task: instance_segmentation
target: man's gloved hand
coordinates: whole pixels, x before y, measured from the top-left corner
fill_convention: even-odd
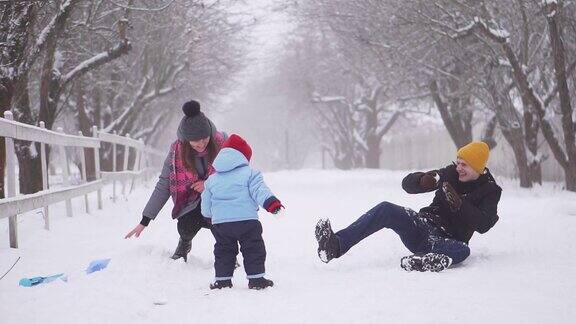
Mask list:
[[[438,185],[438,180],[441,178],[436,170],[432,170],[427,172],[421,177],[419,182],[422,189],[427,190],[429,190],[436,189]]]
[[[443,182],[442,187],[442,189],[445,195],[447,201],[450,207],[450,208],[453,212],[459,210],[462,204],[462,200],[459,195],[453,187],[447,182]]]
[[[277,214],[281,209],[281,208],[285,208],[278,199],[275,199],[271,202],[270,202],[266,208],[267,211],[273,214]]]

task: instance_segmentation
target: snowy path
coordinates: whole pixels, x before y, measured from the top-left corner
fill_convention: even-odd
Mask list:
[[[33,214],[20,218],[20,250],[8,249],[7,220],[0,221],[0,276],[21,255],[21,260],[0,283],[0,323],[200,323],[400,323],[501,323],[514,321],[520,323],[572,323],[576,315],[576,195],[562,191],[549,185],[530,191],[520,189],[511,181],[503,181],[504,192],[499,211],[501,218],[495,228],[485,235],[476,234],[471,243],[472,255],[462,266],[440,273],[405,273],[399,266],[399,259],[408,252],[392,232],[379,232],[352,249],[346,256],[327,265],[318,261],[313,231],[318,217],[330,217],[336,230],[348,224],[378,202],[385,200],[417,209],[431,201],[431,194],[411,195],[401,192],[400,183],[404,172],[358,171],[349,172],[306,170],[265,174],[268,184],[288,208],[281,219],[261,212],[268,253],[267,276],[276,282],[274,288],[264,291],[249,291],[242,267],[236,273],[233,290],[209,291],[208,285],[213,276],[212,236],[208,231],[201,231],[194,240],[191,260],[187,263],[168,259],[177,242],[176,225],[169,217],[170,202],[139,240],[123,240],[124,234],[136,224],[153,186],[143,187],[116,204],[106,201],[104,210],[89,215],[79,212],[72,218],[66,218],[63,206],[52,207],[52,231],[42,231],[41,216]],[[69,273],[69,283],[57,282],[31,288],[17,287],[19,278],[60,273]],[[92,259],[113,258],[106,270],[88,276],[81,272]],[[82,198],[73,201],[76,210],[82,210]]]

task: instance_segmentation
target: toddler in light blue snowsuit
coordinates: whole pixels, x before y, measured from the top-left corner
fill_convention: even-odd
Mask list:
[[[212,224],[212,232],[216,240],[214,248],[216,281],[210,285],[210,289],[220,289],[226,287],[232,287],[231,279],[233,275],[239,242],[250,289],[262,289],[273,285],[272,281],[264,278],[266,252],[264,242],[262,238],[262,227],[257,214],[259,204],[269,212],[276,214],[283,206],[266,185],[260,172],[251,168],[248,164],[252,154],[250,146],[238,135],[232,134],[223,146],[213,163],[216,172],[207,179],[201,197],[201,209],[203,216],[210,219]]]

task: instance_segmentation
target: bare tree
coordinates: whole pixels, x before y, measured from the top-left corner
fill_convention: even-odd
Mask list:
[[[301,27],[307,38],[316,37],[313,41],[304,46],[306,58],[300,62],[300,70],[304,70],[310,87],[312,102],[319,104],[313,110],[326,136],[326,147],[337,167],[345,169],[360,167],[379,168],[381,152],[380,146],[383,137],[391,128],[402,113],[396,101],[402,91],[397,91],[399,84],[393,77],[397,72],[392,65],[387,64],[385,52],[374,50],[373,46],[364,42],[360,31],[350,28],[357,21],[343,23],[339,18],[346,19],[352,16],[347,12],[341,12],[343,8],[323,1],[310,3],[310,9],[301,11]]]
[[[2,34],[2,45],[0,60],[0,114],[15,107],[15,115],[16,119],[26,123],[32,123],[32,115],[26,111],[30,104],[28,89],[29,74],[39,56],[45,51],[48,46],[58,35],[57,27],[67,20],[72,10],[79,0],[65,0],[57,6],[55,12],[46,14],[46,24],[42,27],[36,27],[40,8],[37,3],[26,1],[15,1],[0,4],[2,8],[2,17],[0,18]],[[3,137],[0,142],[0,170],[3,174],[5,162],[5,146]],[[0,196],[4,196],[4,179],[0,176]],[[19,142],[20,147],[17,151],[22,152],[22,143]],[[24,184],[23,192],[29,192]],[[24,112],[19,111],[19,107],[24,107]]]
[[[233,40],[241,23],[232,23],[224,1],[215,1],[208,4],[201,1],[159,0],[97,1],[75,0],[53,0],[44,2],[19,1],[2,3],[1,30],[2,67],[0,71],[2,98],[1,111],[12,109],[18,121],[36,125],[41,119],[50,128],[65,115],[76,114],[78,129],[88,136],[93,124],[125,134],[130,132],[143,139],[150,139],[169,119],[167,114],[151,104],[177,93],[200,96],[217,90],[238,68],[237,60],[242,58]],[[19,141],[16,145],[20,168],[20,192],[29,193],[40,190],[39,159],[35,145]],[[0,169],[4,168],[3,140],[0,149]],[[121,59],[134,48],[136,53],[129,60]],[[167,105],[182,101],[175,97],[162,104]],[[36,62],[38,57],[43,58],[42,62]],[[76,131],[72,125],[70,131]]]
[[[546,102],[536,90],[530,81],[526,70],[521,64],[517,53],[510,44],[510,35],[493,21],[489,23],[479,18],[475,18],[468,27],[461,31],[460,35],[472,35],[485,38],[499,45],[503,54],[510,64],[516,85],[521,95],[523,102],[527,103],[536,114],[540,123],[542,132],[556,160],[564,170],[566,176],[565,181],[567,190],[576,191],[576,154],[576,148],[574,144],[574,123],[572,117],[573,112],[571,106],[565,103],[570,102],[566,79],[565,49],[561,43],[559,30],[553,28],[549,33],[553,56],[555,74],[558,90],[554,89],[553,93],[560,92],[560,99],[564,144],[564,148],[554,129],[553,123],[548,116],[546,109]],[[549,25],[558,23],[554,16],[560,15],[562,8],[562,2],[546,2],[544,7]]]
[[[497,144],[494,136],[497,125],[513,149],[522,187],[529,187],[535,182],[541,182],[540,164],[546,157],[539,153],[538,132],[542,131],[556,159],[566,170],[567,188],[572,188],[572,157],[574,120],[568,79],[574,69],[572,61],[566,61],[568,51],[573,50],[572,43],[562,41],[569,33],[563,34],[564,28],[574,30],[574,19],[566,12],[574,10],[557,1],[546,1],[542,7],[538,2],[524,0],[504,1],[392,0],[386,1],[353,0],[349,1],[309,1],[305,18],[318,20],[326,24],[342,38],[355,41],[346,43],[371,53],[385,66],[389,64],[400,67],[392,76],[398,82],[395,91],[409,98],[416,98],[415,104],[421,103],[426,96],[436,105],[446,128],[456,146],[461,146],[472,140],[472,125],[482,123],[486,126],[481,136],[493,146]],[[559,101],[563,137],[567,144],[565,154],[554,134],[555,121],[545,118],[554,114],[555,100]],[[548,39],[541,30],[548,30]],[[356,59],[361,64],[366,65],[366,61]]]
[[[79,51],[64,51],[72,55],[65,55],[62,50],[66,49],[66,39],[75,32],[79,32],[70,20],[75,20],[79,14],[71,10],[67,16],[55,21],[52,28],[55,36],[47,40],[47,44],[43,54],[44,61],[40,68],[39,93],[39,113],[34,113],[30,103],[28,92],[32,90],[26,85],[21,88],[18,104],[13,109],[16,113],[17,120],[30,124],[36,124],[40,121],[44,121],[47,128],[51,129],[57,117],[60,98],[68,86],[84,74],[116,59],[123,55],[127,54],[132,47],[124,33],[124,39],[120,39],[117,44],[106,50],[95,54],[89,53],[76,55]],[[15,141],[15,147],[19,162],[20,174],[19,179],[21,193],[31,193],[41,190],[42,186],[40,174],[41,170],[40,161],[40,156],[35,153],[39,151],[39,146],[32,148],[31,143],[24,141]],[[81,12],[84,7],[84,3],[76,2],[74,9]],[[118,18],[127,22],[128,11]]]

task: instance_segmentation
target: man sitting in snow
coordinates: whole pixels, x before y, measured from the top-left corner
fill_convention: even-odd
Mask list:
[[[328,219],[322,219],[317,223],[315,232],[318,243],[318,255],[323,262],[327,263],[334,258],[338,258],[363,239],[383,228],[390,228],[399,235],[404,245],[414,254],[401,258],[401,267],[407,271],[441,271],[466,259],[470,253],[468,243],[474,232],[485,233],[498,221],[497,207],[501,194],[501,189],[496,183],[486,166],[489,154],[489,146],[482,142],[472,142],[457,151],[457,163],[438,170],[411,173],[403,179],[402,186],[405,191],[412,194],[436,191],[432,204],[422,209],[417,213],[410,209],[387,202],[380,203],[346,228],[336,233],[333,232]]]

